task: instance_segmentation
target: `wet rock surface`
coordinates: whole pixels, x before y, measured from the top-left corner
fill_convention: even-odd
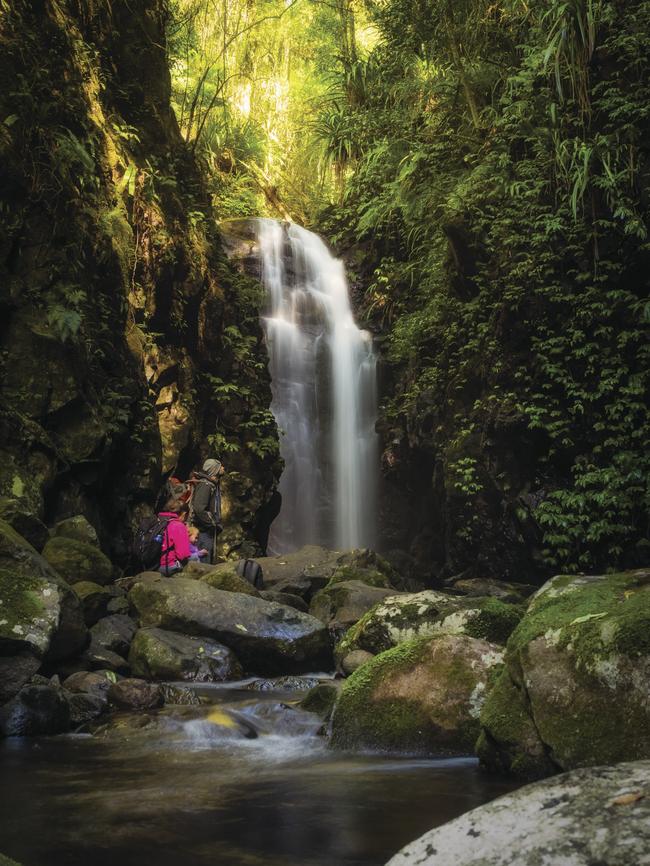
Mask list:
[[[463,635],[441,635],[434,638],[411,641],[383,653],[362,665],[344,683],[333,714],[331,744],[337,748],[428,755],[450,752],[470,755],[479,732],[479,715],[493,677],[503,661],[503,649],[497,645]]]
[[[129,599],[135,608],[142,627],[156,627],[189,635],[211,638],[232,648],[246,669],[253,672],[270,673],[313,670],[331,665],[331,652],[327,630],[321,622],[292,608],[242,594],[218,590],[198,581],[184,578],[160,579],[156,581],[136,584],[129,594]]]
[[[529,785],[472,811],[424,835],[404,848],[390,860],[387,866],[500,866],[621,866],[647,866],[650,862],[650,760],[575,770],[552,779]]]
[[[434,590],[427,590],[417,593],[394,594],[381,601],[365,614],[347,633],[334,649],[338,663],[353,650],[359,649],[376,654],[418,637],[430,637],[440,634],[462,634],[504,644],[523,615],[523,607],[506,603],[494,598],[465,598]]]
[[[157,628],[143,628],[138,631],[131,645],[129,656],[129,663],[134,675],[156,680],[181,680],[211,682],[220,682],[239,678],[242,674],[241,667],[233,651],[218,642],[205,638],[195,638]]]
[[[534,596],[523,620],[507,642],[506,665],[487,701],[482,714],[482,734],[477,748],[484,766],[524,778],[535,778],[580,766],[650,757],[650,570],[640,570],[611,575],[591,576],[556,576]]]
[[[88,581],[100,585],[104,585],[112,581],[113,569],[109,559],[93,544],[70,537],[58,536],[51,539],[45,546],[42,554],[58,574],[71,584],[83,581]]]

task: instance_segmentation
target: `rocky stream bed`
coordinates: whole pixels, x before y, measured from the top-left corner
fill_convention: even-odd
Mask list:
[[[59,523],[38,551],[8,523],[0,522],[0,589],[2,786],[10,795],[0,821],[1,850],[24,864],[133,863],[332,864],[382,864],[395,854],[395,864],[455,862],[477,864],[647,864],[647,812],[650,802],[650,656],[650,570],[600,576],[558,576],[540,588],[488,580],[460,580],[440,590],[418,588],[371,550],[334,551],[312,546],[282,557],[260,558],[266,586],[259,591],[237,575],[234,563],[188,566],[180,577],[166,578],[152,571],[120,578],[82,516]],[[588,832],[585,815],[602,815],[598,832]],[[492,807],[481,805],[510,791]],[[406,845],[427,830],[422,842]]]

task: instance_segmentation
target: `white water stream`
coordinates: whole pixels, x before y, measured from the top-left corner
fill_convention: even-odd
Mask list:
[[[269,553],[289,552],[309,543],[342,549],[375,546],[376,500],[375,484],[378,471],[377,437],[374,429],[377,415],[376,362],[370,334],[356,327],[350,306],[345,270],[342,262],[334,258],[318,236],[296,225],[263,218],[256,221],[262,266],[262,280],[268,292],[268,308],[263,318],[269,354],[273,396],[271,408],[280,430],[281,452],[286,464],[280,482],[282,509],[271,527]]]

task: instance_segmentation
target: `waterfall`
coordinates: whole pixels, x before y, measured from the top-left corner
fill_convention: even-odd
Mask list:
[[[269,219],[255,220],[261,260],[261,279],[267,290],[267,306],[262,319],[268,348],[273,397],[271,407],[280,431],[281,453],[286,464],[279,484],[283,507],[271,528],[269,547],[271,553],[289,552],[306,544],[319,544],[340,549],[375,546],[376,500],[375,484],[378,471],[377,437],[374,429],[377,415],[376,362],[370,334],[357,328],[351,312],[344,265],[332,256],[320,237],[294,224],[285,224]]]

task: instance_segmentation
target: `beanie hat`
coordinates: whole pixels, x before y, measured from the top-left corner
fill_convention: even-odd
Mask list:
[[[207,459],[203,465],[203,471],[209,475],[214,475],[218,472],[222,465],[220,461],[216,459]]]

